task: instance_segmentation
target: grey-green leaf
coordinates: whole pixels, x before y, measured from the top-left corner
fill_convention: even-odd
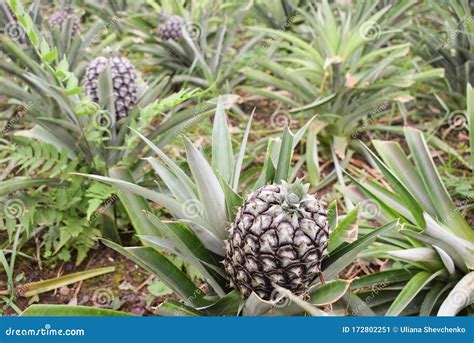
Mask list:
[[[188,160],[188,163],[193,175],[198,189],[200,201],[202,205],[207,221],[211,224],[215,234],[221,239],[225,239],[226,235],[226,224],[228,220],[227,215],[225,199],[225,196],[217,177],[212,170],[205,158],[191,142],[185,138],[185,143]]]
[[[232,144],[223,103],[221,98],[219,97],[215,114],[212,133],[212,168],[221,175],[227,183],[230,183],[233,175],[234,167],[234,160]]]

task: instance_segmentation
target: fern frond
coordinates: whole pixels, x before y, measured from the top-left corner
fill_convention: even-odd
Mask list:
[[[53,145],[42,142],[29,140],[25,143],[15,143],[15,149],[9,149],[9,155],[0,160],[0,163],[8,163],[8,168],[9,168],[16,173],[22,173],[23,175],[56,177],[60,175],[64,176],[66,170],[70,170],[73,171],[77,165],[77,161],[68,161],[68,154],[66,149],[60,151]]]

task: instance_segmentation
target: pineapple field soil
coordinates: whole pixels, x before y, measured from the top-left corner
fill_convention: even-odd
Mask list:
[[[102,308],[117,309],[137,315],[152,315],[155,307],[167,299],[177,299],[172,293],[165,296],[155,297],[149,292],[148,287],[154,282],[148,273],[134,263],[113,250],[101,245],[100,249],[95,249],[90,255],[79,267],[75,267],[74,262],[57,262],[53,265],[46,263],[40,269],[37,264],[21,258],[17,266],[17,275],[22,275],[20,284],[25,284],[46,279],[54,278],[66,274],[101,267],[115,266],[114,273],[106,274],[41,294],[32,298],[17,297],[16,304],[22,311],[33,303],[94,306]],[[4,274],[0,274],[0,289],[6,285],[6,278]],[[3,311],[3,315],[17,315],[11,307]]]

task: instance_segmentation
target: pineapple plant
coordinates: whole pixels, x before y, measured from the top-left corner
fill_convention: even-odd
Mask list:
[[[317,139],[325,146],[333,147],[341,158],[345,156],[351,138],[357,138],[361,133],[358,129],[362,120],[367,125],[375,125],[380,118],[391,113],[416,96],[414,84],[439,78],[444,74],[442,69],[418,70],[402,61],[410,52],[410,44],[398,42],[396,35],[409,25],[409,18],[404,17],[417,1],[407,0],[379,9],[376,1],[355,2],[347,6],[334,2],[322,1],[308,1],[307,7],[299,8],[290,30],[255,27],[248,28],[257,34],[263,34],[267,48],[257,50],[252,61],[258,67],[247,67],[242,72],[249,82],[237,88],[245,92],[276,100],[289,107],[290,118],[303,120],[314,115],[315,111],[319,113]]]
[[[178,2],[172,2],[164,1],[162,7],[141,16],[130,21],[130,25],[134,25],[137,40],[141,42],[130,47],[131,51],[147,55],[146,66],[160,72],[164,69],[173,74],[173,84],[198,87],[213,87],[215,91],[212,96],[220,94],[232,93],[237,84],[241,83],[242,79],[235,71],[242,63],[244,55],[258,43],[258,39],[253,38],[238,48],[233,47],[239,28],[249,12],[249,6],[245,7],[240,4],[225,4],[217,2],[208,2],[204,4],[188,3],[184,5]],[[156,15],[165,18],[158,26],[156,22]],[[234,106],[234,110],[244,113]]]
[[[38,5],[33,3],[27,11],[21,1],[11,1],[4,0],[0,2],[0,24],[5,23],[3,26],[3,34],[15,43],[21,44],[22,51],[27,54],[29,58],[40,64],[43,62],[40,55],[45,55],[45,51],[50,47],[54,47],[56,51],[51,53],[48,57],[56,57],[60,60],[67,57],[70,68],[78,75],[82,73],[82,66],[85,62],[85,58],[86,50],[93,55],[97,53],[93,47],[93,42],[104,29],[104,23],[99,20],[92,25],[84,32],[84,36],[79,35],[80,17],[76,15],[69,9],[63,9],[55,12],[45,21]],[[39,47],[37,40],[39,34],[44,38],[43,51],[39,51]],[[31,19],[31,23],[23,21],[27,18]],[[14,9],[9,3],[16,4]],[[3,51],[8,54],[6,51],[7,47],[3,47]],[[21,21],[17,19],[21,17]]]
[[[355,185],[345,190],[345,195],[356,201],[371,205],[375,210],[369,218],[383,224],[394,219],[400,220],[401,225],[399,230],[379,239],[373,246],[360,255],[364,258],[379,258],[392,260],[383,271],[362,277],[351,284],[356,295],[377,287],[379,291],[372,299],[373,303],[366,306],[369,315],[425,315],[452,316],[463,313],[469,315],[473,314],[474,286],[474,230],[467,222],[461,210],[455,206],[441,179],[428,149],[427,143],[422,132],[416,129],[407,127],[404,132],[413,164],[398,142],[373,140],[373,144],[379,156],[367,148],[363,149],[370,158],[374,167],[378,169],[385,179],[378,181],[372,180],[364,181],[351,176]]]
[[[244,198],[239,191],[242,165],[250,132],[250,121],[243,135],[243,139],[235,159],[223,104],[219,101],[214,118],[211,163],[188,139],[184,139],[187,154],[186,167],[181,167],[144,136],[136,132],[156,154],[159,159],[150,156],[147,161],[161,179],[160,191],[146,188],[133,183],[97,175],[83,175],[89,178],[109,184],[124,192],[130,192],[150,200],[170,213],[172,220],[161,218],[150,209],[145,212],[147,217],[159,234],[140,237],[146,246],[126,248],[104,239],[104,244],[116,250],[156,275],[181,298],[182,304],[170,299],[161,305],[157,313],[164,315],[260,315],[269,313],[285,315],[308,313],[315,315],[327,315],[331,310],[324,311],[320,308],[331,304],[341,312],[348,306],[342,298],[349,286],[349,282],[337,279],[338,273],[351,263],[357,254],[374,242],[375,238],[398,227],[397,220],[348,242],[343,233],[355,222],[353,216],[335,225],[337,214],[333,206],[327,212],[324,205],[311,194],[303,181],[290,178],[292,152],[311,122],[293,134],[286,128],[281,137],[271,139],[262,168],[251,183],[250,194]],[[202,275],[209,291],[204,292],[183,272],[170,264],[165,252],[174,254],[184,259]],[[330,257],[325,252],[329,243],[334,249]],[[331,238],[329,234],[329,222],[337,234]],[[186,171],[189,167],[192,177]]]
[[[413,42],[415,52],[434,67],[439,68],[443,68],[445,72],[448,89],[448,93],[460,106],[464,106],[465,99],[463,95],[467,84],[474,82],[474,70],[472,66],[472,61],[474,57],[474,42],[473,38],[474,30],[473,13],[472,4],[467,0],[460,1],[447,1],[442,3],[428,2],[424,5],[427,11],[433,11],[440,19],[432,26],[427,26],[417,21],[417,25],[410,31],[409,39]]]

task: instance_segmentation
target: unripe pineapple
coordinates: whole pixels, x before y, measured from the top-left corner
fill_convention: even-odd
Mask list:
[[[115,99],[115,107],[117,119],[126,117],[137,102],[137,88],[136,79],[137,77],[135,68],[129,60],[123,57],[97,57],[96,59],[92,60],[86,68],[85,77],[85,86],[87,93],[91,96],[93,101],[99,103],[98,90],[98,82],[100,75],[105,69],[108,63],[111,65],[111,73]]]
[[[275,300],[274,284],[287,289],[298,295],[304,294],[310,285],[320,273],[321,261],[326,254],[327,243],[329,232],[326,211],[316,198],[308,193],[308,186],[298,182],[292,185],[284,183],[264,186],[248,196],[243,205],[238,211],[236,218],[230,229],[229,238],[226,242],[225,247],[226,252],[224,264],[232,286],[236,287],[245,298],[253,291],[264,300]]]
[[[172,16],[165,21],[165,22],[160,24],[158,28],[158,36],[163,40],[167,40],[171,39],[176,41],[180,39],[182,35],[182,29],[184,25],[184,21],[182,17],[178,16]]]
[[[74,15],[72,11],[68,10],[61,10],[52,14],[48,21],[51,28],[55,28],[58,27],[62,30],[62,27],[71,16],[72,18],[72,33],[74,34],[78,32],[79,30],[80,23],[80,19],[78,16]]]

